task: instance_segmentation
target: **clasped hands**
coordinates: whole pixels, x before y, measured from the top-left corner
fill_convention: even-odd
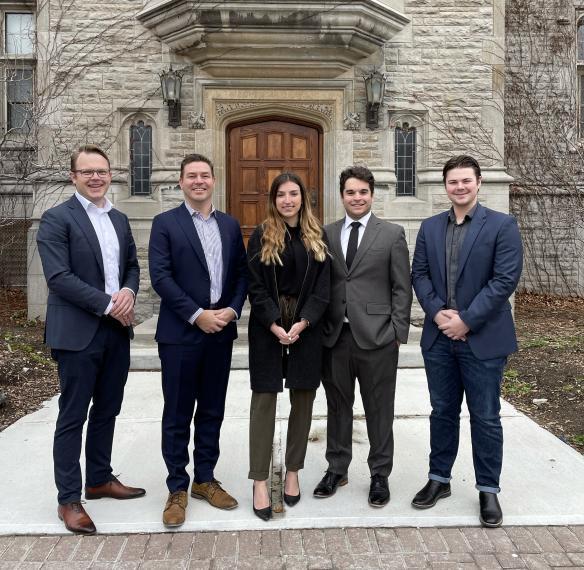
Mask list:
[[[452,340],[459,340],[466,341],[466,335],[470,330],[469,328],[460,317],[458,311],[453,309],[444,309],[439,311],[434,317],[434,321],[442,333]]]
[[[130,326],[134,319],[134,295],[129,289],[123,289],[114,293],[113,293],[111,298],[113,303],[113,305],[108,315],[115,319],[125,326]]]
[[[297,341],[299,337],[301,332],[305,330],[308,326],[308,322],[303,318],[300,322],[294,323],[288,332],[284,331],[286,330],[274,322],[270,327],[270,331],[276,336],[281,344],[285,345],[289,345],[293,344]]]
[[[230,308],[224,308],[220,309],[207,309],[202,311],[195,321],[195,323],[204,333],[213,333],[220,332],[230,322],[235,318],[235,312]]]

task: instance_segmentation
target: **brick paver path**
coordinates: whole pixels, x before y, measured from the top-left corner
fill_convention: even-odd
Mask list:
[[[181,533],[80,536],[0,536],[0,569],[124,569],[241,569],[260,570],[297,569],[389,569],[408,568],[465,569],[505,569],[584,568],[584,526],[560,527],[508,527],[488,530],[476,527],[456,528],[364,528]]]

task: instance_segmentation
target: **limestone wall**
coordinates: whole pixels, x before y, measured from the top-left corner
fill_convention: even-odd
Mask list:
[[[230,122],[271,113],[308,118],[323,129],[325,222],[343,214],[336,185],[339,170],[352,163],[366,163],[374,172],[377,182],[374,213],[404,225],[411,252],[421,220],[448,207],[441,178],[443,160],[457,153],[473,153],[485,168],[481,202],[508,212],[508,178],[503,168],[502,78],[504,22],[504,0],[405,0],[396,4],[411,22],[380,50],[340,76],[310,79],[300,76],[280,77],[267,66],[259,77],[213,78],[189,61],[188,56],[174,54],[135,18],[144,7],[143,0],[106,1],[89,4],[74,0],[63,11],[59,3],[51,1],[42,14],[44,33],[38,64],[46,110],[39,158],[53,174],[51,182],[39,180],[33,217],[36,224],[45,208],[71,195],[73,188],[65,183],[70,152],[83,142],[99,144],[109,152],[116,173],[110,196],[115,206],[129,215],[137,244],[143,275],[137,307],[139,321],[154,313],[158,301],[148,282],[147,247],[151,217],[180,202],[181,196],[176,187],[179,163],[186,153],[199,151],[212,157],[217,166],[217,202],[220,208],[225,204],[226,166],[225,132]],[[140,119],[152,125],[154,146],[153,191],[150,197],[131,197],[128,182],[130,122]],[[418,128],[417,196],[396,199],[393,129],[405,122]],[[365,96],[362,76],[374,67],[388,73],[388,84],[378,130],[365,129]],[[167,125],[167,111],[160,94],[159,72],[171,65],[183,71],[182,125],[175,129]],[[30,250],[29,315],[43,315],[45,291],[35,250],[33,225],[29,237]],[[361,121],[358,127],[347,125],[348,114],[357,113]]]

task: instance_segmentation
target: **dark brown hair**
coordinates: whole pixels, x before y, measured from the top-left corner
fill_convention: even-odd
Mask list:
[[[340,194],[342,195],[344,190],[346,181],[350,178],[355,178],[368,184],[372,195],[373,194],[375,182],[372,172],[367,168],[363,166],[352,166],[345,169],[341,172],[339,180]]]
[[[475,174],[477,179],[481,177],[481,169],[476,159],[468,155],[459,155],[451,158],[446,162],[443,168],[443,181],[445,184],[447,172],[451,170],[457,168],[473,168]]]
[[[203,162],[209,165],[211,172],[212,176],[214,176],[214,168],[213,164],[210,159],[200,154],[194,153],[185,156],[181,163],[180,172],[180,177],[183,178],[184,170],[185,166],[193,162]]]

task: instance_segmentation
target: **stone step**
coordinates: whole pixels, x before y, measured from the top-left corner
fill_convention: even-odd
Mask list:
[[[154,336],[156,330],[157,316],[155,315],[146,321],[135,327],[134,334],[133,347],[139,347],[143,348],[155,346]],[[242,317],[238,322],[238,338],[236,342],[238,345],[247,344],[248,338],[248,329],[247,324],[249,312],[247,315],[242,315]],[[411,326],[408,340],[408,344],[419,344],[422,330],[421,327]]]
[[[160,370],[160,363],[157,346],[132,346],[131,351],[131,355],[130,370],[135,371],[155,371]],[[233,349],[231,370],[248,370],[248,354],[247,345],[241,346],[236,345]]]
[[[131,345],[131,370],[160,370],[160,364],[157,347],[154,339],[158,315],[155,315],[134,328],[135,337]],[[248,339],[247,322],[249,318],[249,303],[245,304],[241,318],[238,324],[238,338],[234,345],[232,360],[232,370],[246,370],[248,366]],[[423,362],[419,346],[422,328],[411,326],[409,335],[408,344],[401,347],[400,352],[399,368],[423,368]]]
[[[157,346],[132,346],[131,351],[131,360],[130,369],[134,371],[156,370],[160,370],[160,363]],[[420,348],[417,344],[407,344],[400,347],[400,353],[398,367],[403,369],[408,368],[423,368],[423,361]],[[248,370],[248,350],[246,344],[235,344],[233,349],[231,370]]]

